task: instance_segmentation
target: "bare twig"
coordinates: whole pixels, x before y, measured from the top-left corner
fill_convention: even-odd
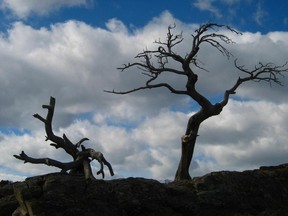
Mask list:
[[[224,93],[224,97],[220,104],[224,106],[228,103],[229,97],[232,94],[236,94],[236,91],[239,86],[243,83],[249,81],[262,82],[260,81],[268,82],[271,87],[272,83],[274,83],[279,85],[283,85],[279,77],[284,77],[284,73],[288,73],[288,69],[287,62],[285,64],[281,65],[276,65],[273,63],[268,63],[264,64],[260,62],[251,70],[247,69],[242,65],[238,65],[237,62],[237,58],[234,62],[236,68],[245,74],[247,75],[243,77],[239,77],[235,84],[228,90]]]

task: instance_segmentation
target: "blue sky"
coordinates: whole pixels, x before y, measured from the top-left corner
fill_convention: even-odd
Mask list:
[[[99,1],[92,0],[88,1],[77,1],[80,3],[68,7],[64,4],[59,4],[55,6],[51,2],[51,8],[46,10],[46,12],[43,16],[36,8],[27,9],[24,16],[21,12],[13,11],[13,8],[7,7],[1,11],[1,25],[2,29],[7,28],[7,24],[17,20],[22,21],[36,27],[48,26],[54,23],[63,22],[70,20],[79,20],[94,26],[105,27],[105,23],[112,18],[116,18],[122,21],[130,28],[143,26],[149,22],[151,18],[157,16],[164,11],[167,10],[177,18],[184,22],[202,23],[207,22],[214,22],[228,24],[237,28],[242,31],[260,32],[265,33],[272,31],[282,31],[287,29],[288,25],[288,19],[286,11],[288,6],[288,2],[281,0],[272,1],[266,0],[197,0],[199,1],[184,0],[180,2],[175,0],[167,0],[164,4],[162,0],[148,1],[131,1],[127,0],[115,1]],[[28,2],[35,3],[32,1],[26,0]]]
[[[0,4],[0,128],[0,179],[18,180],[29,176],[58,171],[54,168],[39,165],[25,164],[13,158],[12,154],[19,154],[22,150],[34,157],[49,157],[66,161],[71,160],[65,153],[51,148],[45,140],[44,126],[31,116],[36,112],[45,115],[45,111],[40,106],[49,102],[49,97],[54,96],[57,102],[53,125],[55,134],[66,134],[73,142],[87,136],[90,140],[86,145],[104,153],[115,169],[115,178],[133,176],[161,179],[173,179],[180,156],[180,139],[184,132],[188,117],[200,107],[187,97],[172,95],[164,90],[152,90],[123,96],[108,94],[102,90],[127,90],[143,84],[143,78],[136,70],[121,74],[116,68],[125,63],[134,61],[134,56],[145,48],[154,47],[153,42],[158,39],[165,39],[168,25],[176,23],[176,32],[183,32],[185,39],[178,51],[185,53],[189,44],[190,35],[198,25],[207,22],[227,24],[243,32],[241,36],[229,35],[236,43],[228,47],[237,59],[249,68],[253,68],[258,62],[274,62],[281,65],[287,61],[288,53],[288,28],[287,1],[253,0],[193,0],[142,1],[52,0],[48,1],[28,0],[2,0]],[[212,171],[253,169],[263,165],[272,165],[286,162],[288,152],[287,143],[288,112],[287,78],[283,77],[283,87],[257,83],[250,83],[242,87],[219,116],[209,119],[202,126],[190,171],[192,176],[199,176]],[[233,66],[233,59],[229,60],[205,46],[198,57],[210,72],[199,71],[199,91],[214,101],[221,99],[224,91],[230,87],[240,75]],[[173,80],[175,85],[181,86],[181,80]],[[96,162],[93,169],[98,170]]]

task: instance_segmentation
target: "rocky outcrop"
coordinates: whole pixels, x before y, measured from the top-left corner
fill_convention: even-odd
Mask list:
[[[233,172],[229,171],[215,172],[206,175],[202,177],[194,178],[193,181],[186,182],[172,183],[187,187],[194,191],[197,197],[197,206],[201,216],[209,215],[229,216],[234,215],[236,216],[243,215],[280,216],[284,216],[288,215],[288,164],[282,164],[284,165],[269,167],[262,167],[256,170],[240,172]]]
[[[195,195],[189,191],[181,191],[181,199],[176,200],[177,196],[173,197],[174,190],[172,190],[157,181],[148,179],[138,178],[131,178],[107,181],[99,180],[86,183],[83,176],[72,176],[60,174],[51,174],[47,175],[30,178],[23,182],[14,184],[14,193],[20,205],[13,215],[63,215],[76,216],[85,215],[89,216],[100,215],[106,216],[127,215],[176,215],[176,213],[185,214],[185,211],[194,211],[195,205],[190,201],[195,199]]]
[[[14,195],[13,184],[12,182],[6,181],[1,181],[0,184],[0,215],[7,216],[13,215],[12,214],[17,207],[18,205],[18,203]]]
[[[240,172],[229,172],[231,171],[214,172],[201,177],[197,177],[190,181],[185,181],[173,182],[166,184],[161,183],[155,180],[140,178],[133,178],[110,180],[108,181],[98,180],[86,182],[82,176],[73,176],[57,173],[29,178],[22,182],[12,183],[3,180],[0,185],[0,216],[30,216],[34,215],[41,216],[49,215],[62,216],[83,216],[98,215],[105,216],[109,215],[118,216],[134,216],[138,215],[145,216],[177,215],[202,216],[215,216],[219,215],[223,216],[258,215],[264,216],[272,215],[279,216],[288,215],[288,164],[272,167],[262,167],[256,170]]]

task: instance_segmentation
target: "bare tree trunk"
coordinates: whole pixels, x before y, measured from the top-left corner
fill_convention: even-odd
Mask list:
[[[193,130],[190,136],[189,135],[184,135],[181,140],[181,156],[177,171],[175,176],[175,180],[190,180],[191,178],[191,176],[189,174],[189,168],[191,163],[195,145],[197,137],[198,128],[194,130]]]
[[[181,43],[184,39],[182,34],[175,34],[171,31],[177,26],[168,26],[167,41],[156,40],[154,44],[158,44],[158,48],[153,50],[145,50],[139,53],[136,57],[138,61],[126,64],[118,69],[122,71],[135,67],[144,75],[148,77],[144,85],[127,91],[104,91],[116,94],[127,94],[146,89],[161,88],[165,88],[174,94],[190,96],[193,101],[197,102],[201,109],[189,119],[186,132],[182,139],[182,148],[181,159],[176,173],[175,180],[180,180],[191,179],[188,171],[192,158],[195,144],[200,124],[209,117],[220,114],[223,108],[227,105],[230,95],[236,94],[236,91],[241,84],[248,81],[263,81],[271,83],[282,84],[278,78],[283,76],[283,72],[288,72],[287,62],[282,65],[276,65],[272,63],[263,64],[261,62],[250,70],[241,65],[237,65],[237,58],[234,62],[236,68],[245,74],[244,78],[240,76],[233,86],[224,92],[223,100],[214,104],[206,97],[196,90],[196,84],[198,80],[198,76],[195,72],[199,69],[207,71],[203,66],[204,64],[198,60],[198,53],[202,44],[207,44],[213,48],[217,49],[221,53],[228,58],[233,55],[226,49],[224,45],[233,43],[233,40],[219,31],[222,28],[227,29],[231,33],[242,34],[228,25],[221,25],[213,23],[207,23],[199,27],[192,36],[192,45],[184,56],[179,55],[175,49],[177,45]],[[163,74],[168,74],[171,73],[179,77],[183,76],[188,79],[185,88],[174,88],[175,83],[165,82],[161,79]],[[170,67],[172,62],[182,65],[182,69]]]
[[[188,161],[191,161],[194,149],[195,143],[196,142],[191,141],[186,143],[182,141],[182,145],[181,158],[178,167],[175,177],[175,180],[190,180],[191,178],[191,177],[189,173],[190,162]]]
[[[190,180],[191,178],[190,174],[189,173],[189,169],[192,159],[194,151],[195,144],[198,136],[198,132],[200,125],[203,121],[209,117],[208,113],[202,109],[192,116],[190,118],[188,122],[186,131],[185,135],[181,138],[181,156],[177,171],[176,170],[175,181],[182,180]]]

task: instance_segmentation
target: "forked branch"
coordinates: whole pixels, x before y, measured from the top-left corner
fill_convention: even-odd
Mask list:
[[[57,149],[62,148],[70,155],[75,159],[77,157],[77,153],[78,153],[77,147],[79,147],[83,141],[88,140],[90,140],[88,138],[84,138],[80,140],[77,144],[73,144],[67,137],[64,133],[62,138],[60,137],[55,135],[52,128],[52,124],[54,112],[56,101],[54,97],[50,97],[50,101],[49,105],[42,105],[42,109],[43,108],[48,110],[46,118],[44,118],[38,114],[37,113],[33,115],[36,118],[43,122],[45,126],[46,136],[46,141],[49,140],[53,142],[53,143],[49,144]]]
[[[115,91],[114,89],[109,91],[105,90],[105,92],[116,94],[127,94],[141,90],[156,88],[167,88],[171,93],[191,95],[190,90],[196,91],[194,86],[197,80],[195,79],[196,75],[191,68],[191,64],[197,68],[202,70],[206,70],[202,67],[198,65],[200,61],[196,59],[197,54],[200,48],[201,44],[207,43],[214,47],[228,57],[231,55],[229,51],[221,43],[228,44],[233,42],[230,38],[223,34],[219,33],[219,29],[225,28],[237,34],[241,33],[225,25],[213,24],[209,23],[209,24],[202,25],[196,30],[194,35],[192,34],[193,39],[191,48],[187,55],[183,56],[179,55],[175,50],[178,45],[183,42],[184,39],[182,33],[178,34],[174,34],[173,31],[177,25],[169,26],[166,39],[163,43],[160,39],[154,42],[159,45],[155,50],[146,50],[138,54],[135,58],[140,60],[137,62],[125,64],[117,69],[123,71],[135,67],[142,71],[142,74],[148,77],[146,83],[142,86],[126,91]],[[164,73],[170,73],[187,77],[187,82],[190,85],[185,89],[176,89],[172,83],[167,83],[157,82]],[[183,69],[179,69],[168,67],[168,64],[171,60],[181,65]],[[190,81],[194,79],[194,83]],[[201,104],[198,100],[197,102]]]
[[[90,149],[85,149],[85,150],[78,153],[76,160],[75,160],[71,162],[64,163],[50,158],[34,158],[30,157],[23,151],[18,155],[12,155],[16,158],[20,160],[24,161],[24,163],[40,164],[45,164],[49,166],[53,166],[61,169],[61,172],[66,172],[69,170],[75,169],[75,170],[82,165],[84,161],[86,161],[90,164],[90,157],[93,161],[93,159],[97,160],[100,164],[101,167],[97,174],[102,174],[103,179],[105,176],[103,168],[103,164],[107,166],[109,170],[111,176],[113,176],[114,172],[112,167],[110,163],[105,159],[102,153],[89,148]],[[84,169],[85,176],[89,176],[89,178],[93,178],[90,170],[86,171]]]
[[[114,173],[111,164],[106,160],[101,152],[97,152],[92,149],[87,149],[81,144],[85,141],[90,139],[86,138],[83,138],[75,144],[72,143],[64,133],[62,138],[53,134],[52,123],[54,113],[55,105],[55,98],[50,97],[50,101],[49,105],[43,105],[42,107],[48,110],[46,118],[44,118],[38,114],[34,114],[33,116],[43,122],[45,126],[46,136],[46,141],[49,140],[54,143],[49,144],[57,149],[62,147],[67,153],[73,157],[73,162],[64,163],[50,158],[34,158],[30,157],[23,151],[18,155],[14,155],[14,157],[27,163],[27,162],[35,164],[45,164],[49,166],[53,166],[61,169],[61,173],[70,170],[70,174],[71,173],[85,174],[85,179],[95,179],[92,172],[90,164],[91,160],[95,159],[99,162],[101,167],[97,174],[102,174],[103,178],[105,176],[103,168],[103,164],[107,166],[111,174],[113,177]],[[81,146],[82,151],[77,150]]]
[[[284,77],[284,73],[288,73],[288,68],[287,61],[285,64],[281,65],[275,65],[274,63],[270,63],[264,64],[260,62],[252,70],[247,69],[237,64],[237,58],[234,62],[235,67],[246,75],[247,76],[241,77],[239,77],[235,84],[228,90],[225,91],[224,97],[221,103],[223,107],[224,106],[228,103],[229,97],[232,94],[236,94],[236,91],[239,86],[243,83],[249,81],[262,82],[260,81],[268,82],[271,86],[273,82],[274,83],[280,85],[282,85],[282,81],[278,78],[283,77]]]

